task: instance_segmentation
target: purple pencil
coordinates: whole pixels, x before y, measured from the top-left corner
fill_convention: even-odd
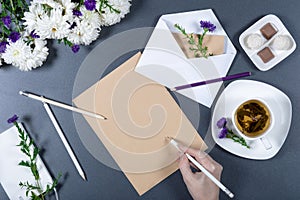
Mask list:
[[[227,76],[214,79],[198,82],[184,85],[175,87],[170,90],[172,91],[176,91],[189,88],[195,87],[199,86],[213,83],[218,82],[231,80],[240,78],[248,76],[252,75],[251,74],[251,72],[242,72],[244,73],[240,73]]]

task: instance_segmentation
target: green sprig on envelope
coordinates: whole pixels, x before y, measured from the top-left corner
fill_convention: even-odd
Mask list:
[[[210,22],[208,21],[200,21],[200,27],[203,28],[204,32],[201,34],[196,35],[197,39],[197,42],[196,40],[193,33],[191,34],[186,33],[186,32],[185,28],[184,28],[178,24],[175,24],[174,27],[178,29],[186,38],[191,46],[190,45],[189,49],[194,52],[194,56],[197,57],[203,57],[208,58],[208,56],[212,56],[212,55],[207,53],[208,49],[208,47],[203,45],[203,41],[205,36],[207,32],[213,32],[216,28],[216,26]]]
[[[26,189],[26,196],[30,196],[32,200],[44,200],[46,196],[53,192],[58,183],[58,179],[62,176],[59,174],[57,179],[54,180],[52,184],[48,184],[46,185],[46,189],[43,189],[41,184],[40,181],[41,178],[38,170],[37,163],[37,157],[40,151],[37,147],[34,146],[34,142],[20,127],[17,122],[19,116],[15,115],[14,116],[9,119],[8,118],[8,123],[10,123],[14,124],[17,129],[19,133],[20,143],[16,146],[19,146],[22,153],[26,155],[29,159],[20,161],[19,165],[24,167],[28,167],[31,171],[32,175],[33,175],[35,180],[35,184],[29,183],[28,181],[22,182],[19,183],[19,186]]]

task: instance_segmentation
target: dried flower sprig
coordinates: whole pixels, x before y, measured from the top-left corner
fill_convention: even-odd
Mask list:
[[[233,131],[226,126],[227,125],[227,121],[224,117],[219,120],[218,120],[216,125],[220,130],[218,136],[220,139],[224,138],[228,138],[233,140],[235,142],[239,143],[244,146],[250,149],[250,147],[247,143],[244,138],[241,137],[236,135]]]
[[[33,184],[29,183],[28,181],[19,183],[19,186],[26,189],[26,194],[27,198],[30,194],[30,198],[34,200],[44,200],[46,196],[53,192],[58,183],[58,179],[62,176],[59,174],[57,179],[54,179],[53,183],[51,184],[47,184],[45,190],[43,189],[41,184],[40,181],[40,177],[37,165],[37,157],[40,151],[37,147],[34,146],[33,141],[20,127],[17,122],[19,116],[15,115],[6,121],[10,123],[14,124],[17,129],[19,133],[20,143],[16,146],[19,146],[22,153],[24,153],[28,158],[28,160],[22,160],[19,164],[20,166],[29,167],[36,182],[37,183]]]
[[[186,39],[188,39],[188,43],[192,46],[189,49],[194,52],[194,56],[197,57],[203,57],[208,58],[208,56],[212,56],[212,54],[207,54],[208,48],[208,47],[203,45],[203,41],[205,36],[207,32],[213,32],[216,28],[216,26],[210,22],[208,21],[202,21],[201,19],[200,24],[200,26],[203,30],[204,31],[202,34],[198,34],[197,37],[197,41],[195,40],[194,35],[193,33],[190,34],[186,33],[186,31],[183,27],[178,24],[173,25],[185,36],[186,36]]]

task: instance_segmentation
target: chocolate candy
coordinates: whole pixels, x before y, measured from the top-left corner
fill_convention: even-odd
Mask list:
[[[260,30],[263,36],[268,40],[272,38],[277,32],[277,30],[270,24],[272,23],[268,23],[264,25]]]
[[[275,57],[273,53],[271,52],[270,48],[266,47],[265,48],[258,52],[257,55],[261,58],[264,63],[267,63],[268,62]]]

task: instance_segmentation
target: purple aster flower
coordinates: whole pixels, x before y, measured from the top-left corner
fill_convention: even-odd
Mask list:
[[[225,138],[228,132],[227,128],[222,128],[218,135],[219,138],[222,139],[220,138]]]
[[[87,10],[92,11],[96,8],[96,0],[85,0],[84,4]]]
[[[6,50],[6,45],[9,43],[5,41],[1,41],[3,42],[0,42],[0,53],[4,53]]]
[[[71,47],[71,48],[74,53],[76,53],[80,50],[80,46],[76,44]]]
[[[210,32],[213,32],[216,28],[216,26],[210,22],[208,21],[202,21],[201,19],[200,24],[201,28],[206,29]]]
[[[9,39],[14,43],[21,37],[20,33],[17,32],[13,32],[9,35]]]
[[[35,38],[39,38],[41,37],[34,32],[36,30],[33,30],[32,32],[31,30],[30,37],[37,39]]]
[[[83,15],[82,14],[79,10],[74,9],[73,11],[73,15],[78,17]]]
[[[9,16],[4,16],[6,17],[2,17],[2,21],[6,27],[9,27],[11,23],[11,17]]]
[[[6,121],[9,123],[14,123],[18,120],[18,116],[16,114],[14,115]]]
[[[217,121],[217,124],[216,124],[219,129],[224,128],[225,127],[227,122],[226,118],[222,117],[221,119]]]

